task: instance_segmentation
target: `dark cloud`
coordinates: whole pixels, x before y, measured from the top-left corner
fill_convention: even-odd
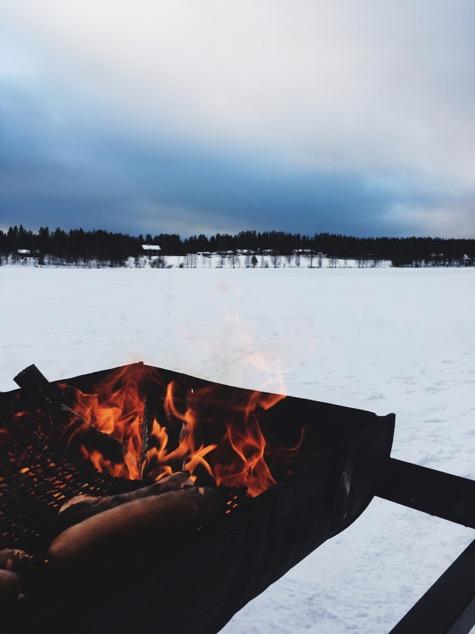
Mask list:
[[[385,185],[370,186],[368,177],[350,172],[297,170],[246,159],[241,155],[234,158],[202,149],[194,151],[168,143],[150,145],[133,138],[69,119],[66,124],[58,125],[45,107],[41,108],[34,96],[4,81],[2,86],[1,119],[2,142],[0,151],[1,179],[0,221],[3,226],[22,223],[27,226],[100,227],[131,232],[178,231],[183,234],[252,228],[311,232],[329,231],[364,235],[405,233],[404,223],[388,222],[387,214],[394,204],[404,205],[415,200],[420,204],[424,197],[399,185],[397,194]]]

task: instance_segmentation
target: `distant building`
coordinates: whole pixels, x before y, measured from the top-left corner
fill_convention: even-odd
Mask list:
[[[155,254],[159,251],[161,251],[161,247],[159,245],[151,244],[142,244],[142,250],[146,253],[155,253]]]

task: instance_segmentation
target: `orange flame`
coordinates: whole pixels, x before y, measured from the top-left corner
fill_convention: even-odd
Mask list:
[[[187,389],[174,380],[163,386],[158,370],[139,364],[135,364],[112,372],[91,394],[75,390],[73,409],[77,416],[70,424],[69,440],[91,427],[113,438],[124,448],[123,460],[118,463],[111,461],[97,448],[90,449],[83,444],[80,448],[81,455],[92,463],[98,471],[130,479],[158,480],[173,471],[186,470],[196,478],[212,479],[218,486],[245,487],[250,496],[255,497],[276,483],[267,461],[269,448],[274,456],[277,448],[269,447],[261,427],[261,419],[263,414],[286,396],[238,389],[212,384],[196,389]],[[143,442],[147,416],[145,392],[161,395],[163,424],[159,422],[156,411],[151,422],[146,446]],[[296,448],[282,450],[290,456],[300,444]]]
[[[112,372],[96,389],[95,393],[85,393],[77,389],[75,394],[74,411],[79,417],[73,420],[72,430],[69,440],[85,431],[89,425],[103,433],[112,437],[123,447],[124,453],[123,463],[115,464],[103,456],[99,449],[94,449],[90,452],[85,446],[81,447],[81,452],[84,458],[88,459],[98,471],[109,473],[115,477],[124,477],[128,479],[138,479],[142,476],[139,461],[142,443],[142,429],[144,417],[145,401],[141,392],[142,386],[149,373],[147,367],[140,364],[133,364]]]

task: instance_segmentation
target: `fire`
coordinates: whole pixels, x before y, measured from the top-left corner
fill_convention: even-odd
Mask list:
[[[109,435],[123,447],[123,462],[117,464],[108,459],[96,448],[91,450],[84,446],[80,447],[82,456],[90,461],[99,472],[107,472],[116,477],[122,477],[135,480],[141,478],[141,468],[140,459],[142,443],[142,429],[145,411],[145,400],[142,393],[143,385],[153,374],[146,366],[134,364],[112,372],[96,389],[94,393],[85,393],[79,390],[75,390],[75,401],[72,409],[78,416],[72,419],[69,429],[69,443],[77,435],[83,432],[90,426],[104,434]]]
[[[250,496],[255,497],[276,483],[268,463],[269,455],[289,457],[299,447],[281,448],[269,445],[261,425],[263,414],[286,396],[244,390],[213,384],[191,389],[175,380],[164,382],[158,370],[139,364],[134,364],[110,373],[90,394],[74,389],[71,420],[65,435],[70,443],[92,428],[114,440],[123,448],[123,459],[115,462],[99,448],[80,444],[80,452],[83,458],[89,460],[97,470],[117,477],[155,481],[175,471],[186,470],[196,479],[221,486],[245,488]]]

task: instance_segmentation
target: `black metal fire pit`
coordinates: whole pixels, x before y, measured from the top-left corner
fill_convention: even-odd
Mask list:
[[[34,426],[35,399],[46,397],[27,384],[21,389],[0,395],[1,423],[12,432],[0,458],[0,548],[16,546],[32,552],[38,564],[26,582],[28,597],[10,618],[5,631],[21,634],[44,628],[51,632],[96,633],[148,633],[212,634],[219,631],[236,612],[329,538],[346,528],[365,510],[375,494],[473,527],[473,483],[449,481],[454,485],[443,508],[428,497],[421,474],[409,474],[404,464],[390,458],[395,420],[393,413],[383,417],[365,411],[287,396],[266,412],[262,424],[266,431],[284,443],[295,441],[295,425],[304,427],[304,441],[299,451],[304,457],[293,472],[253,499],[223,488],[223,496],[238,495],[237,509],[179,541],[131,544],[130,550],[103,561],[98,569],[77,570],[74,574],[51,573],[43,563],[48,545],[58,532],[57,512],[64,500],[80,493],[106,495],[135,488],[142,484],[97,473],[88,463],[59,452],[50,442],[47,429]],[[175,380],[187,391],[215,384],[189,376],[156,368],[165,384]],[[61,381],[85,391],[107,376],[110,370]],[[452,610],[449,620],[455,624],[462,613],[465,619],[472,605],[471,600]],[[231,399],[248,391],[227,386],[219,386],[221,397]],[[32,413],[20,429],[15,414],[26,409]],[[410,495],[408,480],[420,483],[414,495]],[[20,470],[16,467],[15,451],[23,453]],[[441,632],[446,630],[399,630]]]

